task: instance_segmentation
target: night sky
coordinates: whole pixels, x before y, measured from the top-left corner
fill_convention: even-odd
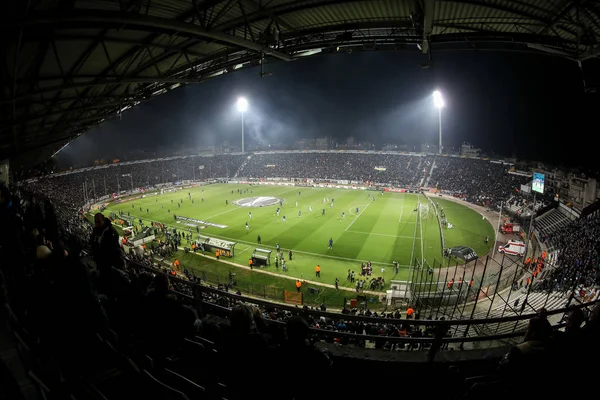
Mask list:
[[[596,149],[590,143],[597,132],[600,94],[584,94],[581,72],[575,62],[555,57],[498,52],[434,52],[432,67],[421,70],[420,64],[427,61],[422,54],[405,52],[384,52],[340,53],[289,62],[274,62],[265,67],[273,76],[260,78],[258,69],[248,69],[216,78],[199,85],[189,86],[159,97],[124,113],[121,118],[108,121],[74,141],[56,157],[59,163],[86,164],[97,158],[125,157],[125,152],[130,148],[156,149],[217,145],[226,140],[239,146],[241,120],[235,106],[236,97],[245,96],[250,105],[245,117],[246,143],[290,143],[298,138],[330,136],[341,142],[348,136],[380,145],[386,143],[418,145],[422,142],[437,143],[437,111],[432,106],[431,92],[437,88],[444,94],[446,106],[443,110],[444,144],[456,146],[467,141],[489,153],[573,165],[592,165]],[[588,85],[598,84],[598,61],[584,62]]]

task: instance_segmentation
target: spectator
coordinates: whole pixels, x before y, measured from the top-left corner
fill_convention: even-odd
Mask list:
[[[322,382],[325,378],[332,363],[328,356],[309,342],[310,333],[308,324],[306,320],[300,316],[295,316],[286,321],[286,328],[287,340],[277,351],[277,360],[282,363],[288,366],[289,370],[285,375],[279,377],[280,392],[283,398],[288,399],[310,399],[314,398],[314,394],[318,392],[320,397],[325,398],[329,396]],[[307,369],[315,372],[314,379],[305,380],[298,385],[297,377],[303,375]]]
[[[541,316],[536,316],[530,320],[525,335],[523,343],[516,346],[512,347],[503,360],[501,365],[505,375],[507,384],[511,387],[510,392],[515,394],[520,398],[524,398],[537,392],[540,389],[527,378],[534,370],[536,375],[545,377],[552,376],[552,371],[555,369],[554,358],[551,352],[551,336],[552,332],[551,327],[547,319]]]

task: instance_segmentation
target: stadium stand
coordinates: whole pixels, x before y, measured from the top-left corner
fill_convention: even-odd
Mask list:
[[[332,360],[343,363],[344,358],[334,356],[321,349],[335,349],[335,342],[346,346],[392,350],[429,350],[438,345],[442,350],[450,344],[436,343],[436,338],[450,337],[451,331],[439,324],[444,320],[417,322],[396,319],[400,315],[347,310],[338,316],[313,310],[262,304],[253,310],[247,305],[258,301],[240,297],[222,290],[206,288],[200,298],[202,307],[194,307],[197,287],[167,273],[152,270],[141,260],[127,260],[120,256],[119,245],[108,222],[99,220],[91,235],[91,262],[81,263],[81,238],[62,226],[51,203],[29,195],[22,201],[3,190],[1,200],[2,244],[2,276],[4,308],[12,334],[20,349],[20,358],[37,389],[48,398],[122,398],[126,396],[149,398],[240,398],[256,378],[249,370],[260,368],[265,371],[272,365],[285,364],[289,374],[271,382],[273,398],[308,398],[325,393],[319,380],[294,384],[295,377],[309,366],[325,376],[333,369]],[[597,329],[591,320],[582,332]],[[305,342],[309,338],[326,346],[318,346]],[[85,267],[86,263],[97,265],[90,273]],[[459,338],[464,331],[456,330],[453,334]],[[87,224],[80,219],[76,224]]]
[[[525,184],[529,178],[508,173],[509,166],[504,164],[485,160],[450,157],[436,157],[429,182],[429,186],[437,188],[444,193],[462,197],[467,201],[479,204],[483,204],[493,209],[498,209],[500,203],[507,200],[521,184]]]
[[[52,193],[56,200],[72,208],[78,208],[86,203],[82,189],[84,182],[97,198],[122,192],[164,184],[185,181],[205,181],[211,179],[233,177],[246,157],[241,155],[217,155],[213,156],[193,156],[171,157],[148,160],[143,160],[91,167],[49,175],[37,179],[32,190],[42,193]]]
[[[280,152],[276,153],[260,153],[252,156],[237,175],[249,178],[305,178],[385,183],[398,187],[409,188],[417,188],[422,186],[425,176],[430,169],[432,159],[426,156],[408,155],[393,153],[326,152]]]
[[[548,279],[548,285],[564,290],[564,286],[568,286],[577,282],[583,283],[588,289],[600,283],[600,272],[598,268],[600,260],[599,252],[600,246],[600,213],[596,212],[590,215],[575,220],[550,233],[548,239],[552,244],[556,252],[556,268],[552,270],[551,275]]]
[[[439,393],[433,390],[431,396],[444,395],[445,388],[458,385],[455,398],[472,398],[474,387],[486,387],[489,397],[527,392],[521,384],[523,377],[515,378],[528,365],[542,363],[544,376],[554,376],[548,365],[571,377],[562,365],[574,364],[585,348],[585,358],[598,356],[598,308],[589,314],[586,325],[568,321],[566,332],[550,329],[563,326],[563,306],[573,304],[573,288],[585,287],[597,297],[599,213],[576,220],[551,236],[558,246],[557,267],[545,273],[525,291],[522,287],[506,297],[510,303],[530,304],[524,315],[507,307],[496,307],[487,317],[498,315],[501,319],[450,321],[423,314],[409,320],[398,311],[378,313],[357,309],[344,309],[342,314],[275,304],[241,296],[232,286],[210,287],[193,276],[180,276],[157,263],[150,255],[124,258],[108,220],[99,219],[94,228],[76,211],[82,207],[81,183],[93,169],[31,182],[12,194],[3,187],[0,198],[0,290],[7,325],[18,347],[20,359],[37,390],[47,398],[67,399],[166,398],[247,398],[247,387],[256,387],[258,376],[249,371],[271,371],[272,366],[285,365],[285,372],[269,379],[269,391],[260,390],[262,397],[303,399],[355,394],[362,389],[347,384],[324,389],[321,379],[346,380],[349,369],[360,370],[378,367],[378,379],[394,379],[399,373],[415,385],[426,385],[433,377],[440,385]],[[498,374],[498,358],[506,348],[484,350],[474,369],[457,361],[438,370],[426,360],[452,359],[452,349],[483,349],[468,343],[485,343],[508,347],[525,334],[525,344],[514,345],[500,364],[502,373]],[[374,348],[392,354],[421,354],[426,369],[383,366],[367,360],[359,352]],[[143,175],[145,170],[162,171],[187,165],[193,178],[196,161],[157,160],[110,168],[112,185],[122,172]],[[243,160],[215,160],[214,169],[233,177]],[[323,378],[296,381],[308,368]],[[481,188],[475,198],[497,199],[501,192],[486,193]],[[472,179],[480,180],[487,171],[479,164]],[[465,182],[448,175],[449,182]],[[159,248],[159,258],[170,250]],[[537,313],[530,323],[525,322],[533,312]],[[392,389],[381,389],[380,394],[392,393]],[[527,346],[536,346],[531,355]],[[572,315],[585,305],[577,305]]]
[[[568,216],[562,211],[558,208],[554,208],[543,214],[534,219],[535,226],[539,231],[547,235],[551,235],[552,233],[557,232],[563,229],[572,221],[572,217]]]
[[[545,199],[540,200],[539,198],[534,204],[530,196],[525,196],[520,193],[510,196],[506,202],[503,206],[503,208],[513,215],[524,217],[529,217],[530,215],[538,213],[538,211],[550,203]]]
[[[35,189],[54,193],[59,188],[69,188],[70,192],[64,194],[63,202],[70,202],[72,206],[84,204],[82,186],[85,181],[89,190],[93,189],[97,197],[127,190],[152,187],[161,184],[185,181],[200,181],[238,177],[251,178],[270,178],[336,180],[386,184],[401,188],[436,187],[446,193],[461,197],[470,202],[495,206],[502,201],[507,201],[519,185],[527,181],[526,177],[509,174],[506,165],[483,160],[388,153],[336,152],[278,152],[253,154],[249,159],[241,155],[218,155],[210,157],[188,156],[135,161],[87,168],[50,175],[37,179]],[[496,181],[495,185],[489,185],[489,181]]]

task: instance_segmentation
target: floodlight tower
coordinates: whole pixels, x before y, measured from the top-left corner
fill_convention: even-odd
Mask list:
[[[248,106],[248,101],[243,97],[239,97],[237,101],[237,108],[238,110],[241,114],[241,123],[242,149],[242,153],[246,152],[245,151],[244,142],[244,114],[246,110],[247,112]]]
[[[438,151],[441,156],[442,152],[442,109],[445,105],[441,92],[437,90],[433,92],[433,99],[434,107],[438,109],[439,125],[439,147]]]

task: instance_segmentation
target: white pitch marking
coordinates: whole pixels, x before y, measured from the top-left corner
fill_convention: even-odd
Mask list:
[[[381,236],[388,237],[399,238],[414,239],[414,237],[412,236],[401,236],[388,234],[384,234],[369,232],[352,231],[348,231],[346,232],[352,233],[368,235]]]
[[[246,248],[240,251],[236,252],[236,255],[238,255],[252,248],[254,246],[247,246]]]
[[[230,212],[235,210],[239,210],[239,208],[237,207],[232,207],[232,208],[228,210],[218,214],[211,216],[203,218],[202,220],[208,220],[213,218]],[[297,189],[293,188],[295,189],[288,190],[280,193],[272,197],[274,197],[280,196],[291,191],[295,191]],[[232,204],[231,204],[232,206],[234,205]]]
[[[402,202],[400,215],[398,221],[399,223],[402,222],[402,219],[404,207],[404,196],[402,196]]]
[[[367,205],[363,210],[362,209],[356,217],[349,225],[345,230],[346,231],[348,231],[351,226],[355,223],[362,214],[373,202],[372,202],[368,204]]]
[[[358,260],[355,258],[349,258],[316,253],[298,250],[294,250],[294,253],[303,254],[325,258],[329,259],[349,261],[355,262]],[[247,244],[251,247],[256,244],[253,242],[238,239],[211,233],[210,236],[227,240],[235,241],[239,243]],[[372,264],[381,265],[390,265],[390,262],[381,262],[373,261]],[[181,229],[181,226],[177,226],[169,223],[165,223],[162,225],[180,229]],[[262,244],[261,248],[274,249],[276,247]],[[152,221],[146,218],[142,218],[143,221]],[[410,267],[410,265],[399,265],[402,267]],[[132,215],[135,218],[139,218],[138,216]]]

